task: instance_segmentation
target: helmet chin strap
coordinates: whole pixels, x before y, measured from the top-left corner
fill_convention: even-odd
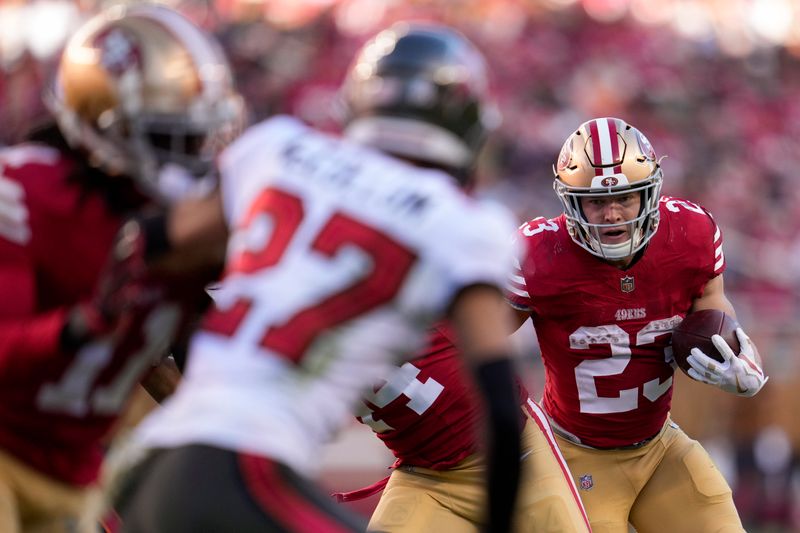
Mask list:
[[[627,241],[615,244],[604,244],[600,243],[601,252],[606,259],[621,259],[631,255],[632,244],[630,238]]]
[[[614,244],[603,244],[598,237],[597,243],[604,258],[613,260],[626,258],[632,254],[639,242],[641,242],[642,232],[641,228],[636,228],[634,232],[635,239],[629,239],[623,242]]]

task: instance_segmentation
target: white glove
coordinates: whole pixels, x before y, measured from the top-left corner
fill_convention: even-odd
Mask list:
[[[21,186],[15,182],[3,177],[0,171],[0,236],[19,244],[24,244],[30,239],[30,229],[28,223],[28,211],[24,199],[24,192]]]
[[[689,376],[697,381],[716,386],[725,391],[741,396],[750,397],[755,395],[769,379],[756,362],[755,350],[752,342],[741,328],[737,328],[736,332],[741,348],[738,358],[726,341],[719,335],[712,336],[712,342],[724,359],[722,363],[709,357],[698,348],[692,348],[691,355],[687,356],[687,361],[691,367],[688,371]]]

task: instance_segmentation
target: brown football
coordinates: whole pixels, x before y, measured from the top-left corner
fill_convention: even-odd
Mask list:
[[[722,311],[714,309],[704,309],[690,314],[673,330],[672,339],[673,356],[678,365],[686,373],[690,367],[686,360],[692,348],[697,347],[710,357],[720,361],[724,359],[713,344],[711,337],[718,333],[730,346],[735,354],[739,354],[740,348],[735,331],[739,326],[736,320]]]

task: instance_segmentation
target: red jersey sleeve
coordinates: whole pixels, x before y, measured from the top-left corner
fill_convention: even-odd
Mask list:
[[[119,224],[117,217],[108,212],[103,198],[96,194],[88,194],[70,178],[73,162],[54,149],[39,145],[23,145],[0,150],[0,171],[5,184],[13,183],[13,189],[22,191],[17,200],[27,214],[23,232],[0,232],[0,327],[0,449],[44,473],[71,482],[85,483],[94,479],[101,455],[95,436],[106,427],[108,417],[97,420],[67,412],[68,406],[56,392],[65,392],[75,381],[69,379],[86,369],[80,369],[67,376],[75,361],[75,354],[64,354],[59,347],[59,335],[68,309],[91,294],[97,275],[107,256],[109,244]]]
[[[723,246],[723,237],[722,232],[710,212],[703,207],[691,201],[679,198],[665,196],[661,200],[663,212],[661,217],[668,217],[670,226],[673,226],[671,240],[674,246],[686,249],[687,254],[697,259],[695,267],[699,275],[707,281],[723,273],[726,268]]]
[[[726,264],[723,249],[723,238],[721,230],[716,224],[709,212],[709,217],[714,228],[713,244],[714,252],[714,257],[713,272],[714,276],[723,273],[726,268]]]
[[[36,311],[39,300],[36,285],[36,271],[29,244],[13,242],[0,234],[0,292],[3,296],[0,300],[0,371],[16,365],[35,365],[58,349],[58,339],[65,314],[63,309],[55,309],[42,313]]]
[[[532,311],[533,303],[531,299],[531,294],[522,264],[526,263],[525,271],[535,268],[529,253],[526,257],[520,258],[515,262],[514,269],[506,285],[505,292],[506,298],[513,308],[523,311]],[[527,244],[520,249],[529,251],[533,250],[532,240],[538,247],[543,244],[535,241],[546,240],[550,234],[559,230],[558,222],[554,219],[547,219],[543,217],[538,217],[520,225],[516,237]]]

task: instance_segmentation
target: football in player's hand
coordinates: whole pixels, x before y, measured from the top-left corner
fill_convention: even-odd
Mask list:
[[[735,331],[739,326],[736,320],[722,311],[714,309],[703,309],[690,314],[673,330],[672,339],[673,356],[679,367],[686,373],[690,367],[687,360],[692,348],[697,347],[709,357],[723,362],[722,356],[713,344],[711,337],[717,333],[727,342],[735,354],[740,353],[740,346]]]

